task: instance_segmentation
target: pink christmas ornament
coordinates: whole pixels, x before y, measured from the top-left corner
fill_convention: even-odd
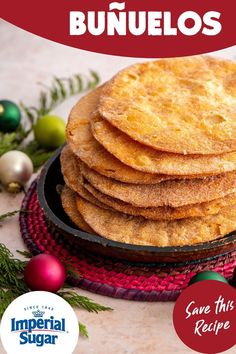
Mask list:
[[[63,285],[65,281],[66,277],[66,272],[64,266],[59,259],[54,256],[47,254],[39,254],[41,255],[34,256],[28,263],[25,268],[24,273],[24,278],[27,285],[31,290],[45,291],[52,292],[57,292]]]

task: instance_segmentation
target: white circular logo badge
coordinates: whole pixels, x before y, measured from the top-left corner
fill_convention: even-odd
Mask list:
[[[6,310],[3,315],[0,328],[0,334],[2,343],[4,348],[8,354],[23,354],[34,353],[49,354],[53,353],[64,354],[72,354],[78,340],[79,334],[79,329],[78,320],[75,313],[70,305],[63,299],[57,295],[49,292],[41,291],[36,291],[24,294],[13,301]]]

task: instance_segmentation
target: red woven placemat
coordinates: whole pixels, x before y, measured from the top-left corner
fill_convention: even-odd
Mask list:
[[[53,254],[59,258],[68,260],[75,270],[76,275],[72,276],[68,279],[71,284],[92,292],[112,297],[132,300],[151,301],[171,301],[175,300],[183,289],[187,286],[190,279],[198,272],[204,270],[214,270],[220,273],[228,279],[232,278],[232,273],[236,265],[236,250],[229,253],[212,258],[199,261],[179,264],[168,264],[158,263],[154,264],[132,263],[114,259],[106,258],[89,252],[76,247],[73,239],[69,240],[57,232],[53,227],[49,225],[38,202],[36,191],[37,182],[35,180],[29,189],[22,203],[22,209],[32,211],[29,213],[20,213],[20,227],[22,236],[25,243],[28,248],[34,255],[42,252]]]

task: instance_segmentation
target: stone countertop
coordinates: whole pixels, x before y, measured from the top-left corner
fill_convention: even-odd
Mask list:
[[[0,20],[0,99],[6,98],[17,102],[21,100],[27,105],[36,105],[41,83],[49,85],[53,76],[68,77],[75,73],[87,73],[89,69],[97,71],[102,76],[102,81],[106,81],[120,69],[130,64],[144,59],[117,57],[93,53],[64,46],[38,37]],[[115,311],[95,314],[80,310],[75,311],[80,321],[87,325],[89,333],[89,339],[80,339],[74,353],[99,354],[107,353],[112,354],[143,354],[147,353],[152,354],[160,353],[171,354],[180,354],[194,353],[180,341],[175,333],[172,322],[173,303],[158,303],[138,302],[114,299],[87,292],[79,289],[80,294],[85,295],[102,304],[112,307]],[[5,244],[14,254],[17,249],[25,249],[19,232],[18,217],[16,216],[3,223],[0,229],[0,242]],[[0,196],[0,214],[19,208],[24,194],[12,195],[2,192]],[[79,97],[75,97],[70,99],[55,111],[66,120],[70,109]],[[236,46],[216,53],[219,57],[236,58]],[[236,353],[236,346],[225,353]],[[5,352],[0,344],[0,354]]]

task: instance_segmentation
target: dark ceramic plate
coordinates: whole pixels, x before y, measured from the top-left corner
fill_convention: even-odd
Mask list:
[[[61,173],[59,156],[61,148],[56,153],[47,163],[42,170],[39,178],[37,191],[39,202],[49,222],[62,234],[66,237],[73,238],[75,244],[92,252],[129,261],[149,262],[177,262],[196,261],[200,259],[211,257],[230,252],[236,248],[236,231],[215,241],[198,244],[193,246],[173,247],[164,247],[142,246],[126,244],[109,240],[102,237],[84,232],[74,226],[64,211],[61,205],[60,197],[57,191],[57,185],[64,185],[63,177]]]

